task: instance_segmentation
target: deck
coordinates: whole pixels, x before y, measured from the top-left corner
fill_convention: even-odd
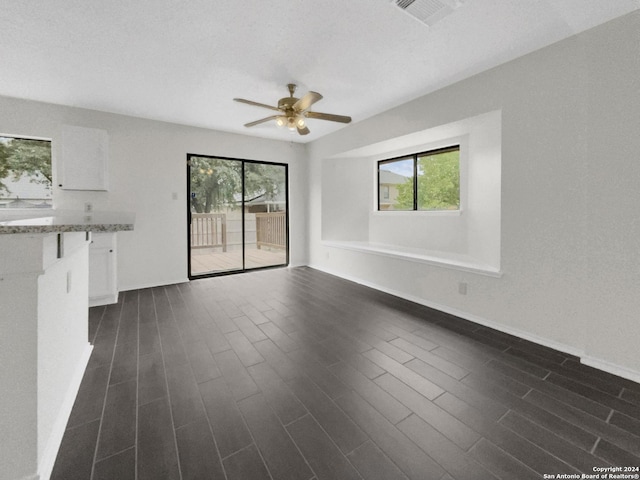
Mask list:
[[[262,213],[248,214],[244,217],[245,225],[251,225],[248,231],[256,236],[249,240],[245,240],[243,236],[239,245],[237,236],[240,231],[230,226],[228,215],[224,213],[209,213],[203,214],[193,213],[191,217],[191,237],[190,241],[191,253],[191,275],[195,276],[212,273],[243,270],[241,243],[245,241],[245,269],[251,269],[286,264],[287,259],[286,250],[287,229],[286,224],[286,212],[264,212]]]
[[[198,275],[210,273],[238,270],[242,270],[242,251],[238,250],[226,252],[206,252],[193,249],[191,255],[191,275]],[[286,263],[286,251],[283,249],[267,249],[247,248],[245,256],[245,268],[249,269],[277,265],[282,265]]]

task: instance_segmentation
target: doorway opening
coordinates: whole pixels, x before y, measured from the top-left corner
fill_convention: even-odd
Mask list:
[[[208,276],[220,275],[289,265],[288,218],[288,166],[284,164],[211,156],[187,154],[188,258],[188,275],[190,279]]]

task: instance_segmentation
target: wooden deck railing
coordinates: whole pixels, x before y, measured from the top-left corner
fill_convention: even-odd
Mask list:
[[[256,227],[257,249],[266,246],[276,248],[286,248],[286,212],[273,212],[271,213],[256,213]]]
[[[191,219],[191,248],[203,248],[222,247],[223,252],[226,252],[227,248],[226,215],[210,213],[206,214],[197,213],[193,213]]]

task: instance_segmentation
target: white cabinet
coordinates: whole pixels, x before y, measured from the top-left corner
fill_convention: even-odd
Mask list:
[[[86,190],[101,191],[108,190],[107,166],[108,154],[108,136],[105,130],[73,126],[63,125],[59,153],[59,159],[60,165],[58,186],[65,190]]]
[[[92,233],[89,249],[89,306],[105,305],[117,302],[118,295],[116,277],[117,279],[116,233]]]

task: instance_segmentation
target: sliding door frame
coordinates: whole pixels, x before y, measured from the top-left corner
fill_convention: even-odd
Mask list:
[[[288,164],[284,163],[272,162],[210,155],[206,155],[187,153],[186,168],[186,188],[187,196],[186,200],[187,212],[187,270],[189,280],[251,272],[254,271],[288,267],[290,260],[290,254],[289,249],[290,245],[289,232],[290,234],[289,219],[289,187]],[[191,269],[191,222],[192,218],[191,207],[191,157],[236,161],[241,162],[241,203],[242,245],[242,269],[214,272],[209,272],[201,274],[193,275]],[[285,212],[285,262],[286,263],[246,269],[245,253],[246,247],[245,220],[245,163],[254,164],[260,164],[284,167],[285,179],[284,178],[286,207]]]

